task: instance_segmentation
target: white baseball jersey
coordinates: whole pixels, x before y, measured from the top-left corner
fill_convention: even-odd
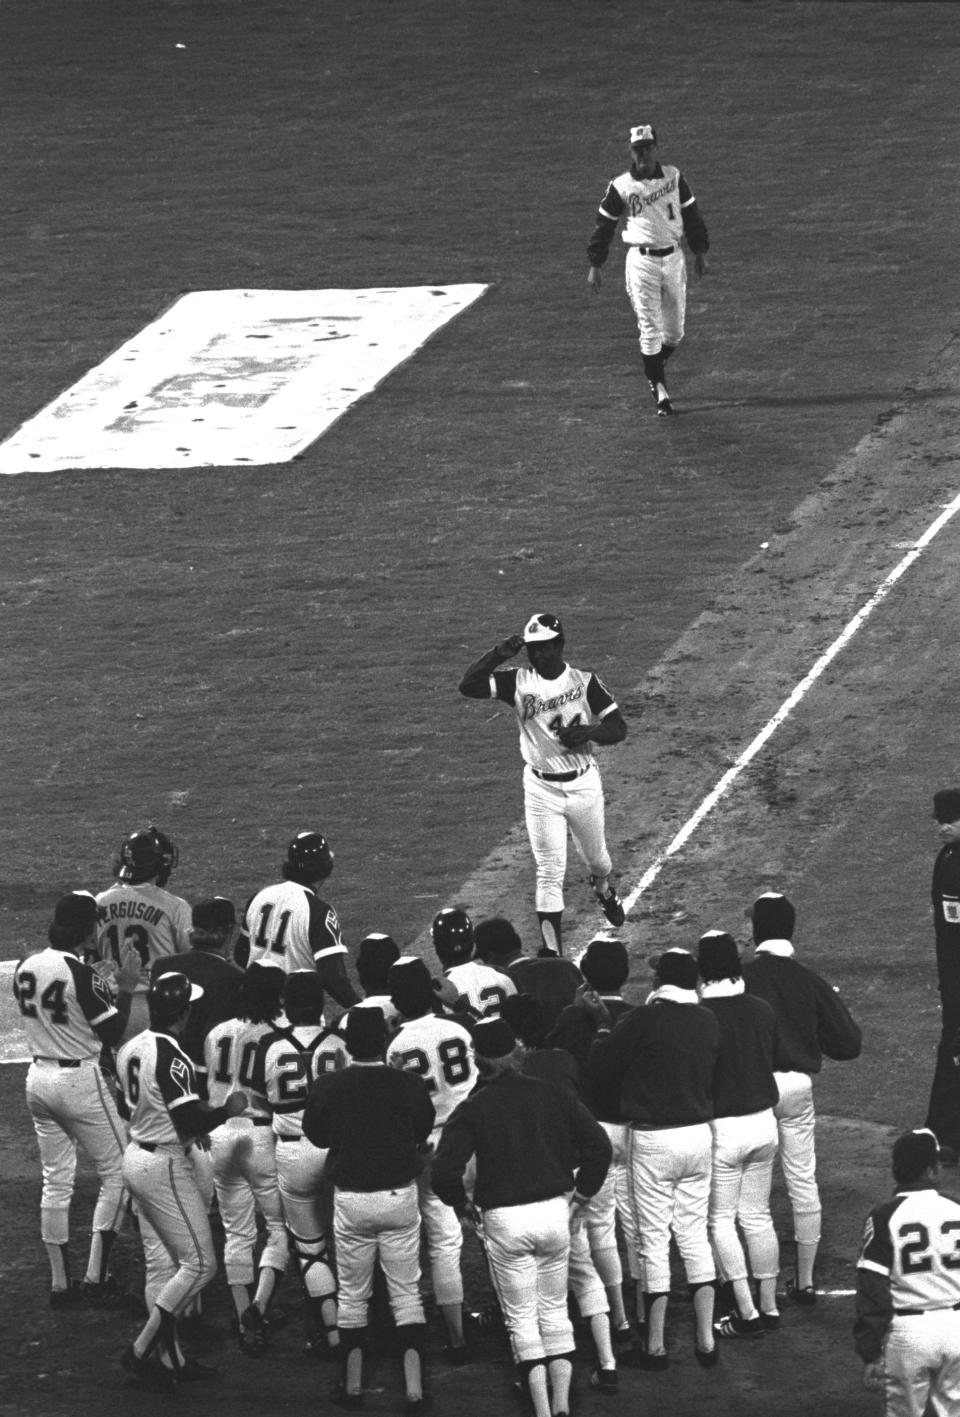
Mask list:
[[[894,1311],[949,1309],[960,1303],[960,1205],[932,1188],[900,1192],[892,1199],[872,1209],[866,1221],[858,1268],[872,1271],[889,1279],[891,1304]]]
[[[187,1103],[200,1101],[193,1065],[172,1036],[148,1029],[135,1036],[123,1045],[117,1057],[117,1076],[129,1116],[129,1135],[132,1141],[156,1145],[181,1142],[170,1115]]]
[[[683,235],[682,210],[696,201],[682,175],[675,166],[661,166],[660,173],[648,179],[638,178],[629,170],[611,181],[598,210],[601,215],[615,222],[624,217],[622,239],[626,244],[648,246],[658,249],[679,244]]]
[[[135,946],[146,969],[158,958],[185,952],[190,949],[189,933],[192,925],[192,911],[187,901],[150,882],[133,885],[119,882],[97,895],[97,918],[96,937],[98,952],[103,959],[120,963],[123,951],[130,943]],[[148,986],[142,982],[136,992],[145,992]]]
[[[104,1022],[116,1013],[111,989],[93,970],[74,955],[50,947],[30,956],[16,967],[13,979],[13,992],[18,1004],[29,1050],[35,1057],[59,1060],[98,1059],[102,1046],[93,1026]]]
[[[458,994],[466,998],[472,1010],[480,1017],[490,1017],[499,1015],[504,999],[517,993],[516,985],[510,977],[479,961],[469,961],[444,970],[445,977],[456,989]]]
[[[265,888],[254,896],[247,907],[240,933],[249,940],[248,964],[263,961],[281,965],[288,973],[302,969],[313,969],[318,961],[328,956],[346,952],[336,911],[309,887],[290,881],[283,881]]]
[[[207,1071],[207,1089],[210,1106],[222,1107],[233,1092],[246,1091],[249,1100],[247,1110],[241,1115],[247,1118],[268,1118],[270,1114],[266,1101],[262,1076],[258,1076],[257,1060],[261,1041],[276,1030],[276,1024],[232,1018],[215,1025],[208,1034],[204,1043],[204,1055]]]
[[[589,725],[598,722],[617,709],[617,704],[601,680],[591,672],[577,669],[568,664],[556,679],[544,679],[530,666],[520,666],[494,671],[490,677],[490,695],[512,705],[518,717],[521,753],[525,762],[539,772],[564,773],[588,768],[594,761],[590,743],[574,751],[565,751],[557,737],[559,730],[575,725]]]
[[[273,1131],[277,1137],[297,1138],[302,1135],[303,1111],[310,1088],[323,1072],[336,1071],[348,1065],[350,1059],[342,1035],[324,1025],[296,1025],[267,1035],[261,1040],[259,1057],[255,1066],[255,1081],[262,1077],[264,1091],[273,1114]]]
[[[459,1103],[469,1095],[476,1083],[477,1075],[472,1039],[468,1030],[451,1019],[429,1014],[405,1023],[388,1048],[386,1058],[388,1065],[416,1073],[426,1081],[435,1113],[434,1129],[441,1127]]]

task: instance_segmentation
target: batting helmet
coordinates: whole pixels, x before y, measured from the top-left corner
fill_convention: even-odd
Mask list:
[[[152,824],[145,829],[138,831],[129,836],[121,845],[115,870],[118,879],[130,884],[136,884],[155,879],[160,886],[165,886],[172,871],[178,862],[178,851],[172,840]]]
[[[190,1004],[203,995],[203,989],[193,982],[183,973],[172,971],[160,975],[150,984],[147,994],[147,1001],[152,1025],[170,1023],[180,1016]]]
[[[318,881],[326,878],[333,870],[334,854],[328,842],[322,833],[314,831],[300,831],[288,846],[285,870],[308,881]]]
[[[442,909],[435,917],[431,927],[431,935],[434,948],[440,961],[446,965],[469,960],[473,956],[474,944],[473,926],[469,916],[462,908],[455,907]]]

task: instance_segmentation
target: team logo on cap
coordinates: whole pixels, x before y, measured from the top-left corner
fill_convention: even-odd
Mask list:
[[[559,620],[555,615],[543,613],[533,615],[524,629],[523,639],[526,644],[549,641],[562,635],[562,628]]]
[[[656,142],[655,131],[651,125],[637,125],[630,128],[630,139],[631,145],[646,142]]]

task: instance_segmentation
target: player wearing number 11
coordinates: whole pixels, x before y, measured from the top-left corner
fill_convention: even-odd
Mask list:
[[[360,1002],[346,970],[347,950],[341,936],[340,922],[334,907],[317,895],[317,887],[333,872],[334,852],[320,831],[300,831],[290,842],[282,869],[283,880],[259,890],[246,906],[235,956],[242,968],[255,961],[277,964],[287,972],[308,968],[316,968],[325,992],[345,1010]]]
[[[624,923],[624,909],[610,878],[612,863],[606,844],[603,788],[591,745],[622,743],[628,730],[613,696],[594,673],[569,666],[563,657],[564,635],[560,620],[553,614],[533,614],[521,635],[510,635],[469,666],[459,684],[459,692],[470,699],[495,698],[513,706],[517,716],[523,760],[526,828],[536,863],[536,907],[545,953],[562,954],[561,927],[568,830],[590,874],[591,886],[608,921],[616,928]],[[505,670],[498,667],[526,647],[529,665]]]

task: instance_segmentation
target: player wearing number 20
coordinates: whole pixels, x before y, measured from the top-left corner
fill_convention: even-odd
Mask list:
[[[147,992],[148,982],[146,972],[156,959],[189,951],[190,946],[191,910],[188,902],[165,888],[178,859],[177,847],[165,833],[152,825],[127,837],[120,848],[114,870],[116,883],[97,895],[97,951],[102,959],[119,964],[124,948],[132,944],[137,950],[145,972],[135,993],[125,1037],[130,1038],[148,1026]]]
[[[247,904],[235,957],[241,966],[260,961],[273,962],[288,972],[306,968],[316,968],[325,991],[346,1010],[360,1001],[346,971],[347,951],[342,939],[339,919],[333,907],[317,895],[317,888],[333,871],[334,851],[320,832],[302,831],[290,842],[282,869],[283,880],[260,890]]]
[[[415,1073],[426,1081],[435,1110],[435,1123],[429,1139],[431,1155],[438,1148],[444,1124],[456,1107],[470,1094],[478,1079],[472,1040],[467,1029],[452,1019],[433,1013],[434,994],[432,978],[422,958],[409,958],[394,963],[389,972],[390,998],[404,1021],[386,1053],[387,1064]],[[455,1210],[438,1199],[431,1186],[429,1163],[418,1180],[419,1206],[428,1247],[434,1296],[444,1318],[447,1334],[446,1356],[456,1364],[466,1360],[462,1313],[463,1287],[461,1271],[462,1229]]]
[[[960,1204],[935,1189],[939,1155],[938,1139],[928,1128],[901,1134],[891,1152],[896,1195],[872,1209],[867,1218],[857,1272],[855,1347],[864,1364],[864,1387],[884,1391],[886,1417],[919,1417],[927,1411],[945,1414],[960,1411]]]

